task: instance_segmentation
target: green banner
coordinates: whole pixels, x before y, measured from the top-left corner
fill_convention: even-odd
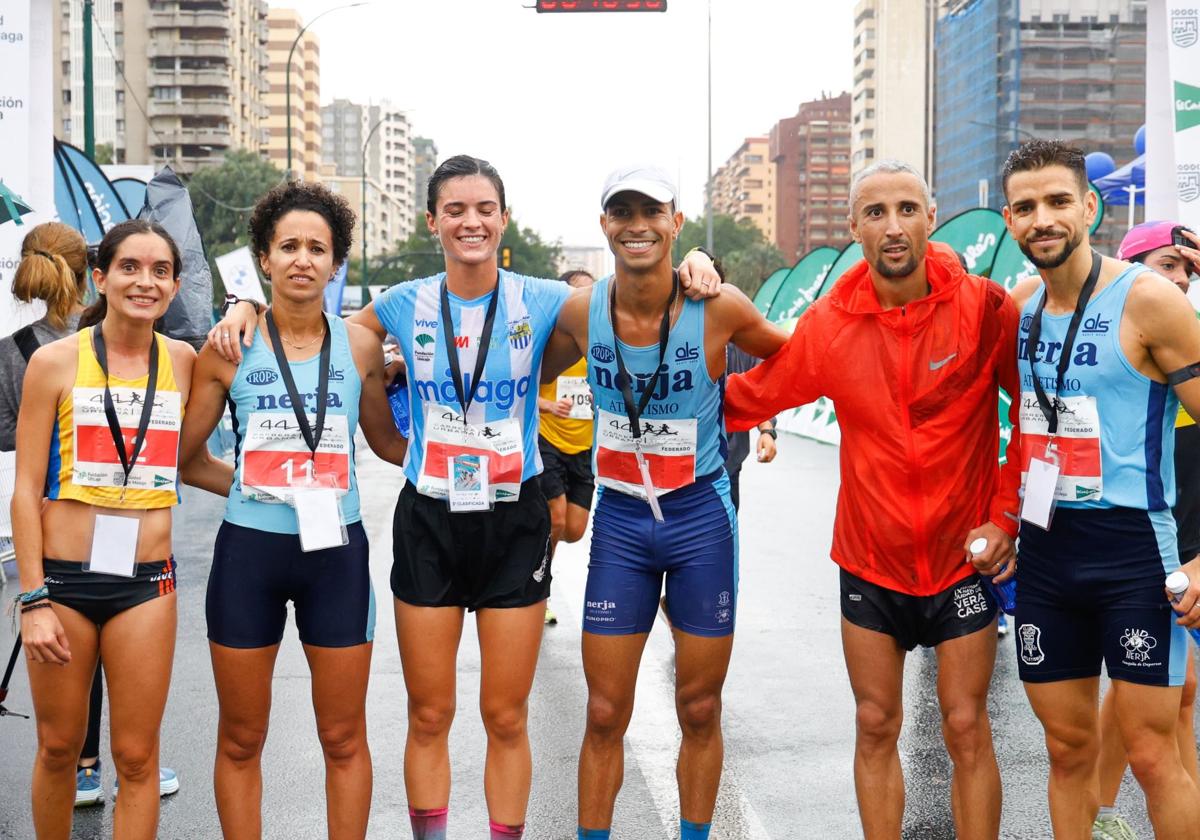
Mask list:
[[[975,275],[988,276],[991,270],[1001,241],[1005,234],[1004,218],[999,212],[986,208],[976,208],[956,215],[937,227],[930,239],[950,246],[965,259],[968,272]]]
[[[840,277],[852,266],[864,257],[861,243],[854,242],[844,248],[831,268],[817,296],[818,298],[829,292]]]
[[[989,277],[1010,291],[1022,280],[1032,277],[1038,276],[1037,269],[1030,263],[1012,238],[1006,233],[1001,242],[997,251]]]
[[[775,271],[766,279],[756,294],[753,301],[755,305],[763,315],[767,315],[783,281],[791,269],[785,267]]]
[[[828,270],[834,262],[838,254],[837,250],[831,247],[821,247],[808,253],[790,269],[780,286],[767,315],[768,319],[776,322],[799,316],[816,297]]]

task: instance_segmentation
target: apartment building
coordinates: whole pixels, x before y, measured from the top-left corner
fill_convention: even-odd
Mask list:
[[[766,241],[774,243],[776,230],[775,181],[775,168],[769,158],[769,137],[748,137],[712,177],[712,197],[713,213],[731,216],[737,220],[748,219],[761,231]]]
[[[268,159],[282,171],[288,171],[289,130],[291,154],[291,176],[303,180],[318,179],[322,156],[322,136],[320,94],[320,52],[318,36],[311,30],[303,32],[304,20],[296,10],[284,8],[271,8],[268,15],[269,34],[267,48],[269,63],[267,74],[269,88],[265,100],[269,113],[266,121],[267,139],[263,149]]]

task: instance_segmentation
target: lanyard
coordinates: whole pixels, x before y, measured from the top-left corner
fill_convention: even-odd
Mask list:
[[[485,366],[490,347],[491,338],[501,289],[501,282],[499,274],[486,312],[484,325],[479,341],[474,370],[469,391],[464,386],[457,344],[455,340],[447,285],[447,281],[443,279],[440,290],[441,314],[446,351],[456,396],[463,413],[464,424]]]
[[[612,283],[612,292],[610,296],[610,320],[613,328],[615,357],[622,395],[633,438],[637,444],[641,437],[640,418],[652,397],[663,368],[663,363],[669,339],[671,310],[680,288],[678,273],[674,271],[671,294],[665,307],[660,326],[658,363],[640,399],[635,403],[631,386],[631,379],[624,363],[620,348],[621,343],[616,333],[615,277]]]
[[[1037,345],[1041,335],[1043,311],[1049,294],[1045,292],[1034,313],[1028,336],[1026,357],[1030,364],[1031,376],[1039,406],[1047,421],[1050,437],[1056,436],[1058,425],[1058,395],[1062,392],[1065,376],[1070,366],[1075,340],[1083,315],[1097,284],[1102,264],[1100,254],[1093,249],[1091,270],[1080,292],[1074,312],[1071,318],[1057,365],[1055,402],[1050,401],[1034,368]]]
[[[129,478],[143,447],[151,418],[157,385],[159,354],[157,336],[152,334],[146,388],[143,398],[142,408],[137,430],[133,442],[132,454],[127,452],[123,434],[110,391],[106,349],[102,333],[102,324],[96,324],[93,333],[94,345],[97,361],[105,377],[104,398],[104,411],[111,435],[124,473],[123,488],[127,486]]]
[[[298,391],[272,312],[269,308],[266,314],[266,322],[276,360],[304,441],[314,456],[319,445],[324,428],[329,384],[331,349],[331,332],[328,322],[324,322],[325,329],[320,352],[317,393],[316,394],[316,427],[315,432],[309,423],[302,398]]]

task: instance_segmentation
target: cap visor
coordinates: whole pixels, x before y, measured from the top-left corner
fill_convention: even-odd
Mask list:
[[[631,180],[617,183],[608,189],[604,194],[602,200],[602,209],[606,209],[613,197],[622,192],[635,192],[646,196],[658,202],[665,203],[675,200],[674,193],[668,188],[658,182],[638,180]]]

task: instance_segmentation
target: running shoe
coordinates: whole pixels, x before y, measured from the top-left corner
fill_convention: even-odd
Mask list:
[[[174,770],[164,767],[160,767],[159,776],[160,783],[159,787],[160,793],[160,797],[164,797],[176,793],[180,788],[178,777]],[[119,781],[114,783],[113,794],[114,799],[117,797]]]
[[[77,767],[77,781],[75,803],[75,807],[84,807],[99,804],[104,801],[104,794],[101,779],[99,762],[94,766],[86,768]]]
[[[1114,814],[1096,819],[1092,828],[1092,840],[1137,840],[1137,835],[1122,816]]]
[[[545,625],[556,625],[558,621],[556,614],[553,612],[547,604],[545,611],[544,621]]]
[[[1009,631],[1009,625],[1007,616],[1002,610],[999,614],[997,627],[999,636],[1003,637],[1007,635]]]

